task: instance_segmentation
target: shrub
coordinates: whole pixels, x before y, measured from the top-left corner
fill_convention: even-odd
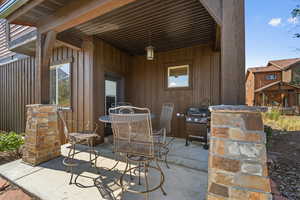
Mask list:
[[[265,134],[266,132],[267,147],[271,146],[270,145],[270,141],[273,133],[273,129],[269,126],[266,126],[265,124],[264,129]]]
[[[265,112],[265,117],[268,119],[276,121],[280,118],[281,114],[279,110],[277,109],[272,109],[272,110],[267,112],[266,114]]]
[[[5,133],[1,132],[3,133],[0,133],[0,152],[4,151],[13,152],[18,152],[20,148],[24,143],[24,140],[22,136],[21,135],[14,132]]]

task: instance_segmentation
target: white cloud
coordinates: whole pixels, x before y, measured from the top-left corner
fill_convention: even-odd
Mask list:
[[[282,21],[282,19],[280,18],[274,18],[270,20],[268,24],[274,27],[276,27],[280,25]]]
[[[299,23],[299,19],[296,17],[290,17],[290,19],[289,17],[287,21],[292,24],[298,24]]]
[[[170,85],[172,87],[174,87],[178,85],[174,82],[171,82]]]

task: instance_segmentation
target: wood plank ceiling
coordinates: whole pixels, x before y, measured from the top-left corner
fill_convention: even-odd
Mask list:
[[[118,9],[112,12],[75,27],[61,33],[61,35],[75,35],[80,38],[93,35],[133,55],[141,55],[145,53],[145,47],[149,45],[150,40],[156,51],[165,51],[200,44],[211,42],[215,36],[215,31],[216,23],[199,1],[200,0],[141,0]]]
[[[56,10],[57,10],[62,7],[66,4],[68,3],[72,3],[73,0],[46,0],[36,6],[28,12],[25,14],[24,14],[15,20],[14,23],[19,24],[34,26],[36,26],[40,20],[56,12]]]
[[[133,55],[141,55],[145,53],[145,47],[149,45],[149,39],[157,51],[164,51],[212,42],[215,37],[215,33],[216,23],[207,11],[198,0],[140,0],[82,24],[65,31],[59,34],[57,38],[67,38],[75,43],[80,43],[82,38],[93,35]],[[19,18],[14,22],[24,24],[37,25],[38,21],[52,14],[58,9],[69,3],[72,3],[72,0],[46,0],[24,15]]]

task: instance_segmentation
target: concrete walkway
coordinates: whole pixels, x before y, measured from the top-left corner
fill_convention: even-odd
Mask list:
[[[115,164],[114,157],[111,151],[112,145],[106,144],[98,145],[97,149],[101,156],[98,160],[98,167],[100,167],[100,173],[97,174],[96,169],[91,167],[88,162],[88,153],[79,153],[76,158],[82,164],[76,169],[75,173],[80,175],[76,181],[78,184],[68,185],[70,174],[66,172],[62,162],[63,156],[35,167],[33,167],[23,163],[19,160],[5,164],[0,167],[0,174],[31,193],[43,200],[113,200],[120,199],[120,195],[121,191],[119,186],[115,183],[118,179],[125,167],[125,164],[121,162],[113,172],[106,170]],[[184,146],[184,140],[176,139],[173,143],[169,156],[170,169],[166,168],[165,164],[161,161],[160,165],[165,174],[166,181],[164,187],[167,193],[167,197],[163,195],[160,190],[150,193],[149,198],[151,200],[204,200],[207,188],[207,164],[208,152],[201,147],[201,145],[194,143],[187,147]],[[138,195],[126,192],[123,199],[127,200],[137,200],[146,199],[145,195]],[[158,182],[159,178],[155,171],[150,171],[150,186],[154,186]],[[62,147],[62,154],[66,155],[67,149],[66,145]],[[82,188],[81,185],[92,186],[87,188]],[[129,186],[133,188],[140,187],[136,185]],[[97,184],[94,187],[94,179]]]

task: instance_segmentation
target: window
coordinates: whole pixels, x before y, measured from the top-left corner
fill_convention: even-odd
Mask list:
[[[298,68],[294,68],[292,78],[293,76],[293,81],[295,84],[299,84],[300,82],[300,69]]]
[[[67,108],[71,107],[71,88],[70,67],[70,63],[65,63],[63,64],[55,65],[50,67],[50,102],[51,104],[55,104],[61,107],[67,107]]]
[[[179,66],[174,66],[168,67],[167,72],[168,76],[167,85],[168,88],[183,88],[190,87],[190,81],[189,72],[190,70],[189,65],[181,65]]]
[[[266,80],[276,80],[276,78],[277,78],[275,74],[268,74],[270,75],[266,75]]]

